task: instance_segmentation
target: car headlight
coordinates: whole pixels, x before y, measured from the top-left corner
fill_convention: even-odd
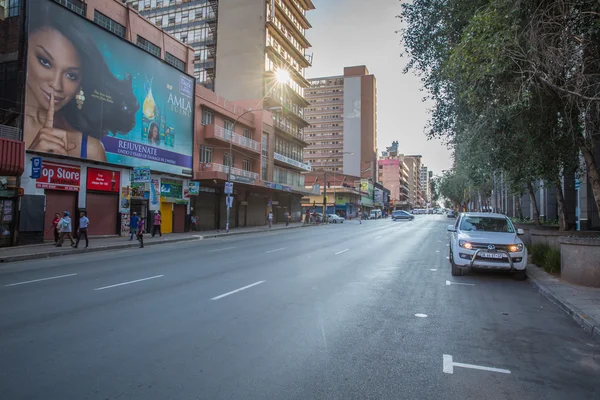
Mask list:
[[[459,246],[466,249],[472,249],[472,247],[473,247],[471,243],[463,240],[460,240],[459,242]]]
[[[509,252],[513,253],[516,252],[521,252],[523,249],[523,245],[521,242],[520,244],[516,244],[508,245],[507,247]]]

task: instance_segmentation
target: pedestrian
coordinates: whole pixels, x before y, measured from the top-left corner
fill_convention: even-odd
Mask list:
[[[362,224],[362,212],[359,212],[358,214],[359,224]]]
[[[268,225],[270,229],[272,226],[273,219],[273,215],[272,211],[269,211],[268,216]]]
[[[191,230],[193,231],[197,231],[197,225],[196,227],[197,221],[197,219],[195,215],[192,215],[191,218]]]
[[[306,210],[305,221],[304,220],[305,224],[305,225],[310,223],[310,210],[308,209]]]
[[[133,212],[133,213],[130,220],[130,237],[129,241],[132,241],[134,236],[135,234],[136,236],[139,220],[139,218],[136,212]]]
[[[75,244],[74,248],[77,248],[80,240],[82,236],[85,236],[85,239],[86,243],[85,248],[88,248],[89,244],[88,234],[89,220],[86,215],[85,211],[81,211],[80,214],[79,227],[77,233],[77,240]]]
[[[72,247],[75,243],[72,236],[72,223],[69,212],[65,211],[63,215],[58,224],[58,228],[60,232],[59,239],[55,247],[61,247],[66,235],[70,240]]]
[[[58,225],[61,219],[60,215],[59,213],[55,213],[54,219],[52,221],[52,227],[54,236],[54,240],[55,246],[58,242],[59,238],[59,230]]]
[[[140,243],[140,246],[138,247],[143,248],[144,246],[143,241],[143,237],[145,225],[145,220],[142,218],[141,217],[138,223],[137,235],[137,239]]]
[[[289,226],[289,221],[290,215],[288,211],[286,210],[284,214],[284,217],[286,221],[286,226]]]
[[[154,237],[157,231],[158,231],[159,236],[163,237],[162,236],[161,227],[162,220],[161,216],[160,211],[155,211],[153,223],[153,227],[151,236]]]

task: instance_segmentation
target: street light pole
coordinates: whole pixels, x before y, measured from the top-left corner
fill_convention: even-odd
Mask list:
[[[236,118],[229,133],[229,152],[228,173],[227,180],[230,184],[231,180],[231,171],[233,162],[232,151],[233,136],[235,133],[235,127],[237,123],[241,118],[243,116],[252,112],[263,111],[282,111],[281,105],[276,107],[264,108],[254,110],[250,109],[245,111]],[[226,233],[230,232],[229,231],[230,221],[230,212],[232,201],[231,197],[232,193],[227,192],[226,209]]]

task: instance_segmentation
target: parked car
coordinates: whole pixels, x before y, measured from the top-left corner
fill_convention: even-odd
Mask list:
[[[328,222],[331,223],[343,223],[345,220],[346,219],[335,214],[328,214],[327,217]]]
[[[369,219],[378,219],[382,218],[382,211],[378,209],[374,209],[376,210],[371,210],[369,215]]]
[[[514,277],[519,280],[526,280],[526,271],[528,252],[518,235],[524,235],[523,229],[516,229],[508,217],[502,214],[486,213],[461,213],[454,225],[449,225],[447,229],[451,233],[449,247],[449,259],[451,266],[451,272],[453,276],[461,275],[474,268],[504,270],[514,273]]]
[[[400,220],[414,220],[415,217],[409,213],[405,211],[401,210],[396,210],[392,212],[392,219],[393,221]]]
[[[454,210],[448,210],[447,215],[448,218],[455,218],[456,216],[456,214]]]

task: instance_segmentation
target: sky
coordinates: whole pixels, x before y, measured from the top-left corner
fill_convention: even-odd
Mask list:
[[[306,15],[313,27],[307,31],[307,37],[313,47],[306,52],[313,53],[313,66],[306,71],[307,78],[342,75],[344,66],[366,65],[370,73],[375,75],[377,83],[377,143],[378,155],[396,139],[399,143],[399,152],[405,154],[419,154],[423,156],[423,163],[436,174],[451,167],[451,153],[439,140],[428,140],[424,132],[428,118],[428,110],[432,105],[422,102],[425,93],[421,91],[421,81],[411,72],[404,75],[402,71],[407,61],[399,56],[402,51],[400,34],[394,33],[402,27],[396,16],[401,13],[401,2],[397,0],[312,0],[316,8]]]

